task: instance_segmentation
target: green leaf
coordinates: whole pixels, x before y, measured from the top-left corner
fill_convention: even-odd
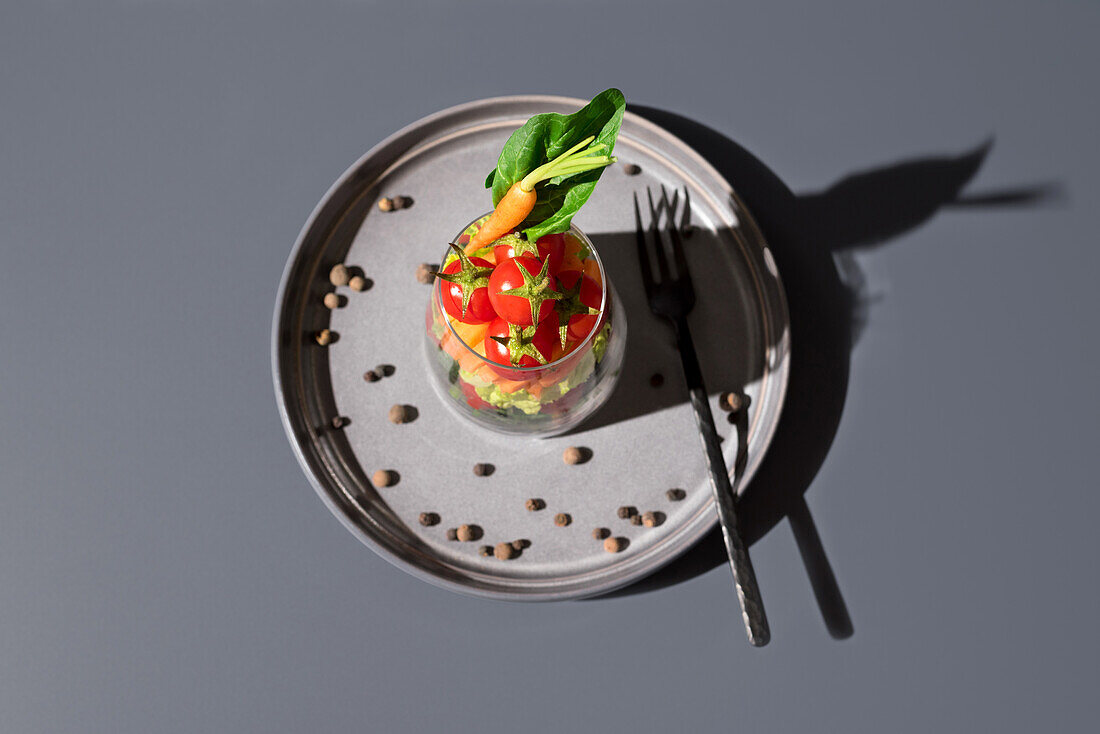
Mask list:
[[[494,207],[513,184],[541,165],[548,162],[589,136],[595,136],[594,144],[602,143],[607,146],[602,154],[611,155],[626,106],[624,95],[617,89],[612,88],[600,93],[584,107],[570,115],[547,113],[535,115],[509,137],[499,157],[496,169],[486,178],[486,187],[492,189]],[[533,242],[543,235],[568,231],[572,218],[591,195],[604,168],[598,168],[577,174],[557,176],[536,187],[537,197],[535,207],[521,226],[527,239]]]

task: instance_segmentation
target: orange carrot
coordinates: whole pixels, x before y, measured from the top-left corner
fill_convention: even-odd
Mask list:
[[[615,158],[597,154],[607,147],[603,142],[582,150],[594,140],[595,136],[589,136],[549,162],[538,167],[513,184],[497,203],[495,209],[470,240],[465,249],[467,256],[520,226],[533,210],[537,200],[535,185],[558,176],[570,176],[614,163]]]
[[[511,231],[521,223],[533,209],[538,195],[533,188],[525,191],[522,180],[513,184],[501,199],[488,219],[482,225],[467,244],[465,251],[469,255],[478,249],[492,242]]]

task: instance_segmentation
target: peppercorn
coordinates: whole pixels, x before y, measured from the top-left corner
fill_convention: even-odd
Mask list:
[[[739,411],[743,403],[741,396],[732,392],[726,392],[721,394],[719,401],[719,407],[728,412],[735,412]]]
[[[397,472],[392,470],[377,470],[372,476],[372,483],[377,487],[386,487],[396,485],[399,480],[399,476]]]
[[[441,519],[437,513],[431,512],[424,512],[420,514],[418,519],[420,524],[425,527],[437,525]]]
[[[496,545],[494,549],[494,556],[500,560],[509,560],[514,558],[519,553],[510,542],[501,542]]]
[[[483,545],[479,547],[479,555],[483,557],[489,557],[493,555],[494,550],[492,546],[488,545]]]
[[[458,541],[458,528],[448,528],[446,531],[446,539],[450,541]]]
[[[416,278],[419,283],[424,284],[431,284],[434,280],[437,268],[425,263],[421,263],[417,266],[416,273]]]
[[[628,542],[626,538],[618,537],[609,537],[604,540],[603,546],[605,550],[610,553],[617,553],[622,551],[626,546]]]
[[[338,429],[342,428],[350,423],[350,420],[343,416],[336,416],[332,418],[331,424],[334,429]]]
[[[512,540],[512,545],[515,550],[520,551],[527,548],[531,545],[530,541],[526,539],[518,539],[513,541]]]
[[[393,200],[387,197],[382,197],[378,202],[378,207],[381,211],[386,212],[392,211],[394,208],[394,204]]]
[[[330,309],[337,309],[340,305],[340,298],[336,293],[332,292],[325,294],[323,302],[326,307]]]
[[[368,282],[363,276],[355,275],[349,279],[348,285],[353,291],[362,292],[368,287]]]
[[[315,339],[318,344],[322,346],[327,346],[335,341],[335,333],[328,329],[323,329],[315,334]]]
[[[476,525],[471,525],[463,524],[457,528],[456,535],[459,541],[468,542],[479,539],[483,534],[481,528]]]
[[[375,370],[385,377],[388,377],[393,375],[395,371],[395,366],[388,364],[381,364],[376,366]]]
[[[572,446],[564,450],[563,455],[563,461],[568,465],[574,465],[583,463],[590,458],[591,453],[587,448]]]
[[[563,527],[568,526],[571,522],[571,516],[566,513],[557,513],[554,518],[554,522],[556,526]]]
[[[341,263],[334,266],[330,271],[329,280],[335,286],[347,286],[351,277],[348,268],[343,264]]]
[[[541,510],[545,508],[545,503],[542,499],[538,498],[531,498],[526,501],[525,506],[528,511],[537,511]]]
[[[645,513],[642,516],[642,522],[645,527],[651,528],[662,524],[664,520],[664,514],[659,512],[651,511]]]
[[[489,476],[494,472],[495,468],[492,464],[484,463],[478,463],[474,465],[473,470],[474,475],[480,477]]]
[[[625,163],[622,167],[623,172],[627,175],[632,176],[637,175],[641,172],[641,168],[637,164],[629,163]]]
[[[633,516],[637,514],[637,508],[632,506],[622,506],[618,508],[617,513],[618,517],[622,519],[628,519]]]
[[[592,531],[593,538],[597,540],[601,540],[606,538],[610,536],[610,530],[605,527],[597,527]]]
[[[666,497],[671,501],[680,501],[684,499],[687,493],[682,489],[675,488],[667,490]]]
[[[414,406],[397,404],[391,407],[389,411],[389,420],[395,424],[402,424],[412,422],[418,415],[416,408]]]
[[[368,370],[363,374],[363,379],[368,382],[375,382],[381,379],[381,375],[374,370]]]
[[[641,515],[635,514],[630,517],[630,521],[632,525],[639,526],[643,525],[643,520]]]

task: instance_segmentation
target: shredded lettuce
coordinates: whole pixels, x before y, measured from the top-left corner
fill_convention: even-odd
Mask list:
[[[604,325],[599,334],[594,338],[591,350],[595,355],[596,362],[601,362],[608,346],[609,334],[611,326],[610,323]]]

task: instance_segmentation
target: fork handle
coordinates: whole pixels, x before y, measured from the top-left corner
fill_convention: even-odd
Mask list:
[[[743,541],[736,512],[736,499],[722,451],[693,342],[686,320],[682,318],[673,321],[685,378],[689,391],[690,400],[706,455],[711,486],[748,638],[751,644],[758,647],[766,645],[770,639],[770,630],[748,550]]]

